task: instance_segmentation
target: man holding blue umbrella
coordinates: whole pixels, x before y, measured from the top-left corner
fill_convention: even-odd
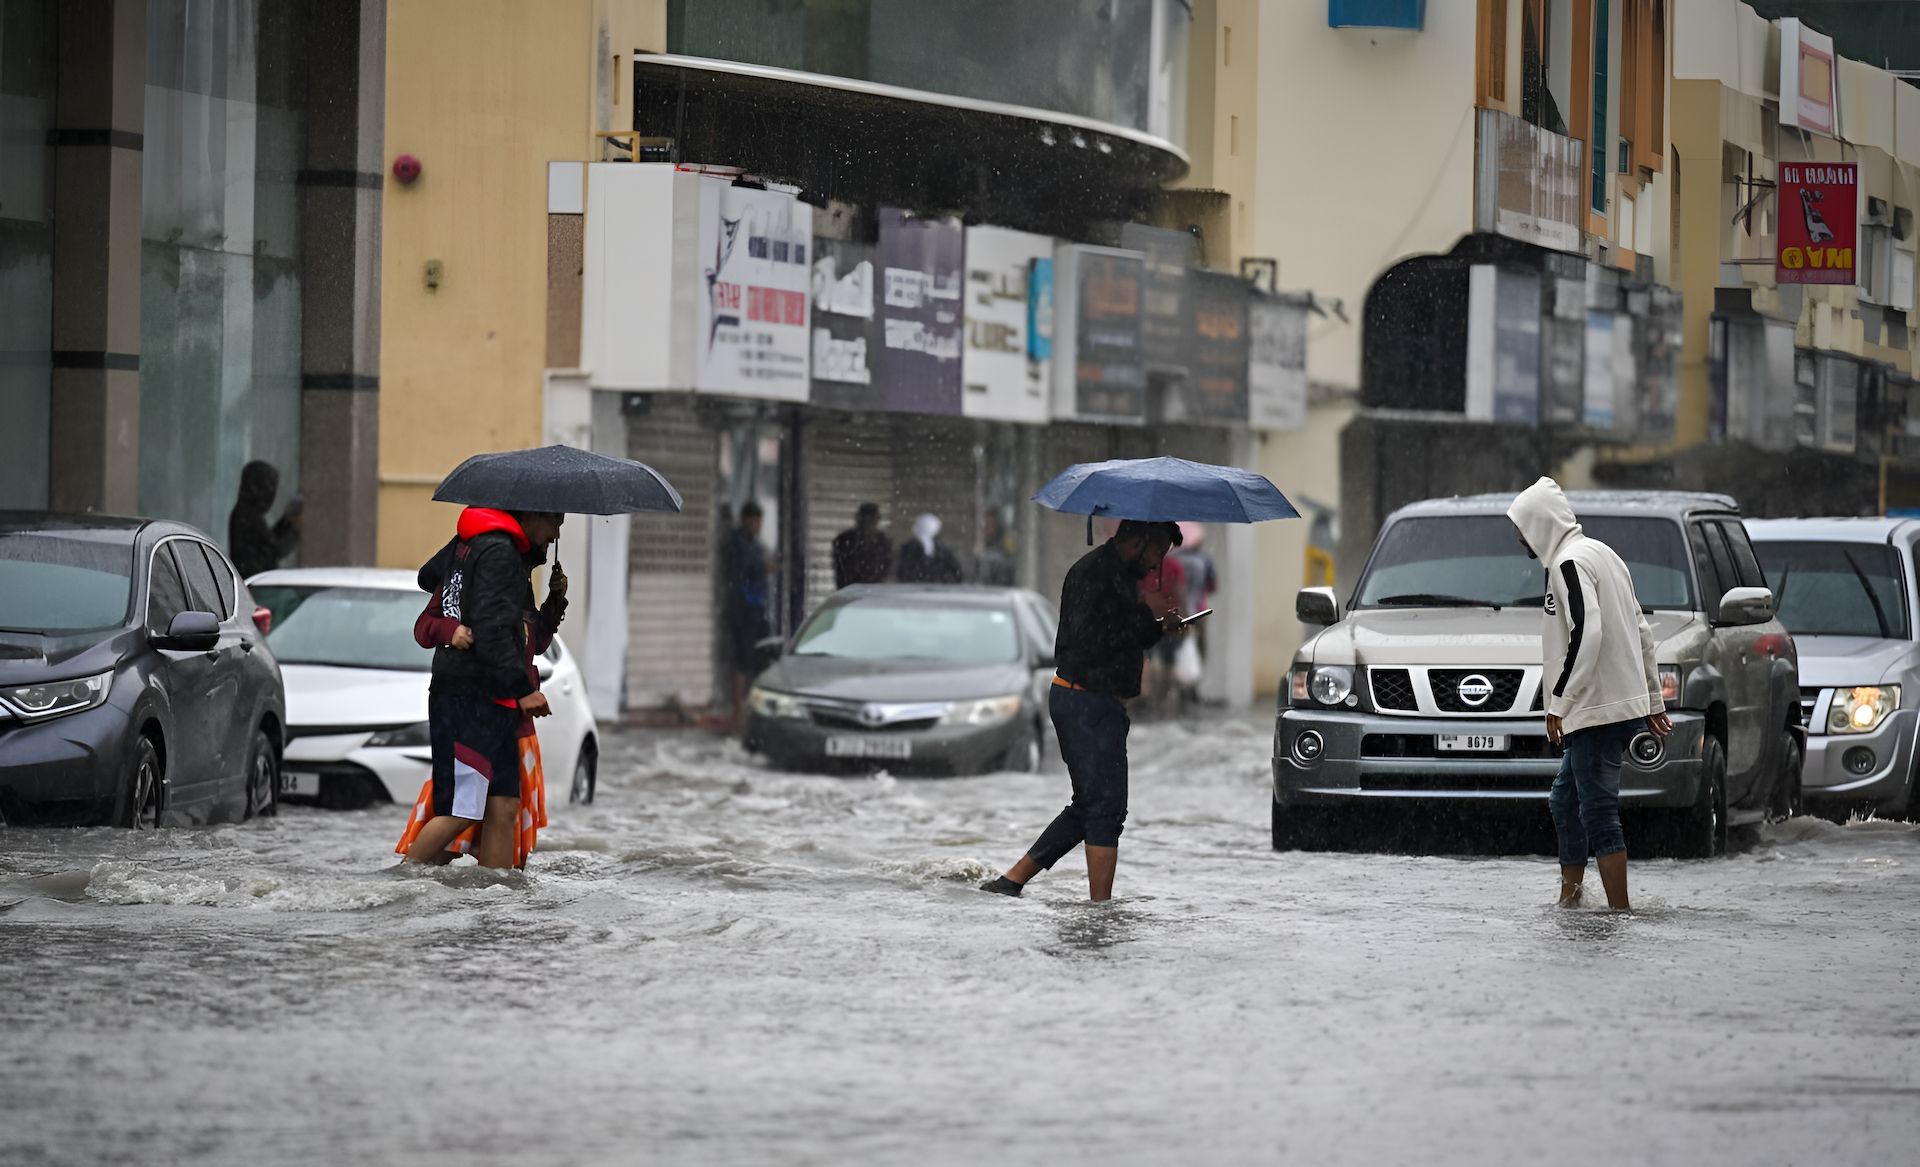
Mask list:
[[[1029,879],[1052,866],[1075,846],[1084,842],[1091,900],[1110,900],[1117,864],[1118,844],[1127,811],[1127,736],[1131,724],[1123,702],[1139,694],[1144,654],[1165,636],[1184,632],[1178,611],[1155,592],[1143,602],[1138,585],[1183,538],[1174,522],[1122,521],[1112,538],[1081,558],[1065,577],[1055,650],[1056,672],[1048,706],[1072,784],[1072,799],[1008,873],[981,885],[982,890],[1018,897]]]

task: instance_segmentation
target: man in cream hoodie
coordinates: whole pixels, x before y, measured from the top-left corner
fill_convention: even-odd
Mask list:
[[[1594,855],[1610,908],[1628,910],[1627,857],[1617,809],[1621,769],[1626,747],[1643,730],[1663,738],[1672,730],[1661,695],[1652,637],[1625,563],[1607,545],[1585,536],[1558,484],[1544,476],[1517,497],[1507,512],[1530,555],[1539,559],[1547,569],[1542,649],[1547,731],[1551,740],[1563,745],[1562,765],[1548,795],[1560,851],[1562,904],[1579,904],[1587,858]]]

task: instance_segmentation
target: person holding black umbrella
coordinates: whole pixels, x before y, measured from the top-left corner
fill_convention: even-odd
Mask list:
[[[1182,540],[1175,523],[1123,520],[1111,539],[1079,559],[1064,581],[1055,651],[1056,671],[1048,706],[1072,785],[1072,800],[1008,872],[981,885],[982,890],[1017,897],[1031,878],[1052,866],[1075,846],[1085,843],[1090,898],[1096,902],[1110,899],[1117,866],[1118,843],[1127,811],[1127,736],[1131,724],[1123,701],[1139,695],[1145,653],[1164,637],[1185,631],[1178,611],[1161,592],[1140,593],[1139,585]]]

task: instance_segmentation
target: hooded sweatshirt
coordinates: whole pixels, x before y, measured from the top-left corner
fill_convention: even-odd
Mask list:
[[[1547,569],[1543,638],[1545,712],[1561,719],[1564,733],[1664,712],[1651,632],[1644,618],[1626,565],[1608,546],[1585,536],[1558,484],[1544,476],[1516,498],[1506,513]]]

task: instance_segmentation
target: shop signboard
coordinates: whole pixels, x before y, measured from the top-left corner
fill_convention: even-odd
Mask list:
[[[1830,136],[1834,135],[1835,58],[1832,38],[1808,28],[1799,18],[1786,17],[1779,20],[1779,124]]]
[[[873,355],[883,409],[952,415],[962,413],[962,293],[965,235],[958,218],[924,219],[897,208],[881,207],[877,264],[881,347]]]
[[[1146,376],[1141,349],[1143,257],[1138,251],[1065,243],[1055,249],[1054,386],[1053,416],[1125,424],[1146,423]]]
[[[1130,223],[1121,226],[1120,247],[1142,253],[1141,322],[1141,357],[1149,371],[1179,372],[1188,368],[1193,355],[1190,345],[1193,311],[1190,301],[1190,261],[1194,240],[1187,232]]]
[[[1473,265],[1469,270],[1468,329],[1464,412],[1469,420],[1536,425],[1540,420],[1541,286],[1537,273],[1511,271],[1492,265]]]
[[[813,241],[812,300],[812,402],[825,407],[852,410],[867,410],[881,408],[874,372],[874,355],[879,347],[879,318],[876,309],[875,247],[871,244],[816,236]]]
[[[1180,392],[1162,408],[1164,421],[1225,422],[1245,423],[1248,419],[1249,311],[1250,284],[1244,279],[1223,273],[1196,269],[1187,280],[1186,294],[1191,304],[1190,336],[1187,348],[1189,374],[1179,382]]]
[[[1030,274],[1028,306],[1028,355],[1032,358],[1050,364],[1052,357],[1052,340],[1054,332],[1054,295],[1053,260],[1051,255],[1034,260]]]
[[[802,402],[808,398],[811,208],[788,193],[734,185],[725,179],[701,177],[699,211],[699,260],[702,285],[699,301],[695,387],[698,391]]]
[[[1054,244],[1050,237],[990,226],[966,228],[962,413],[966,416],[1041,424],[1048,419],[1049,362],[1031,357],[1028,337],[1033,269],[1039,262],[1049,264]]]
[[[1249,341],[1247,378],[1249,423],[1255,427],[1279,430],[1297,430],[1305,426],[1307,402],[1306,347],[1305,343],[1307,307],[1304,298],[1281,295],[1253,294],[1246,305]]]
[[[1857,163],[1781,162],[1778,167],[1778,246],[1775,277],[1778,283],[1821,284],[1852,284],[1856,282],[1855,263],[1858,200]]]

